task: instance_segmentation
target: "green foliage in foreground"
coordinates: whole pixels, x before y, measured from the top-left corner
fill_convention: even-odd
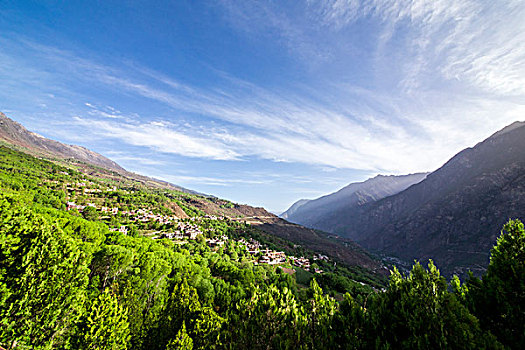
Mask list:
[[[348,280],[331,273],[317,281],[310,276],[301,276],[299,283],[311,279],[308,288],[302,289],[295,277],[268,266],[255,265],[232,244],[213,252],[204,242],[176,244],[168,240],[156,240],[138,235],[128,236],[111,231],[94,216],[83,218],[64,210],[64,196],[61,189],[42,186],[38,169],[47,172],[53,181],[61,180],[63,169],[53,164],[22,155],[12,153],[0,160],[4,171],[0,173],[0,338],[0,346],[9,349],[347,349],[525,349],[525,231],[522,223],[516,220],[506,224],[492,255],[487,273],[480,279],[472,277],[462,284],[457,277],[449,285],[431,261],[427,268],[417,263],[406,277],[394,269],[387,288],[382,291],[353,288]],[[125,196],[130,206],[159,199],[156,194],[130,192]],[[323,292],[318,281],[346,293],[340,302]],[[236,235],[235,227],[223,222],[213,223],[216,233]]]
[[[522,222],[512,221],[507,224],[493,252],[489,268],[481,280],[472,278],[463,285],[453,280],[454,293],[448,290],[448,284],[431,262],[426,269],[417,262],[407,277],[394,270],[387,291],[370,294],[362,304],[347,294],[340,304],[324,293],[314,280],[303,299],[293,292],[293,283],[284,276],[248,279],[229,276],[231,284],[211,276],[208,264],[218,264],[214,259],[189,254],[165,242],[142,238],[115,236],[101,226],[88,237],[80,233],[88,229],[68,230],[72,222],[49,214],[42,214],[20,204],[15,198],[3,196],[0,202],[0,325],[0,344],[9,349],[166,349],[183,348],[206,349],[330,349],[334,348],[381,349],[427,349],[431,348],[476,349],[502,348],[501,343],[510,348],[522,348],[524,340],[524,252],[525,233]],[[105,234],[105,242],[93,247],[101,234]],[[212,289],[215,295],[209,296],[206,288]],[[81,225],[95,225],[86,220]]]
[[[460,285],[459,280],[452,281],[456,292],[474,315],[478,317],[483,328],[491,331],[501,343],[510,348],[525,349],[525,231],[523,223],[518,220],[511,220],[505,225],[501,235],[491,253],[491,258],[489,266],[484,276],[480,279],[471,276],[464,285]]]

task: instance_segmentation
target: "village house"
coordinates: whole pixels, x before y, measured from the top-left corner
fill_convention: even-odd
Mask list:
[[[145,209],[138,209],[137,211],[131,210],[133,211],[122,211],[122,215],[133,216],[132,221],[136,221],[145,222],[153,221],[157,222],[161,224],[170,224],[179,220],[176,217],[163,215],[153,214],[152,212]]]
[[[270,264],[271,259],[267,256],[263,256],[257,261],[261,264]]]
[[[114,232],[119,232],[125,234],[123,235],[127,235],[128,231],[128,228],[125,226],[120,226],[120,228],[110,228],[109,231]]]
[[[81,205],[78,205],[74,202],[67,202],[66,205],[67,205],[67,209],[68,211],[73,209],[77,209],[80,213],[81,212],[84,210],[85,206]]]
[[[315,254],[313,258],[314,261],[318,260],[325,261],[329,261],[329,260],[328,256],[320,254]]]
[[[248,253],[252,255],[256,255],[259,253],[262,246],[259,242],[250,238],[249,242],[242,238],[238,240],[238,242],[246,247]]]
[[[185,236],[192,240],[195,240],[200,233],[201,235],[201,232],[196,230],[187,230],[189,231],[185,231],[184,234]]]
[[[209,239],[207,242],[209,246],[213,248],[215,247],[219,247],[224,246],[225,242],[225,241],[218,239]]]
[[[259,260],[259,263],[272,264],[280,264],[286,262],[286,256],[284,252],[274,251],[267,249],[261,251],[262,255]]]
[[[310,268],[310,263],[309,259],[302,257],[298,258],[291,256],[290,259],[295,266],[300,267],[306,270],[309,270]]]
[[[174,237],[174,232],[165,232],[160,235],[161,238],[173,239]]]
[[[175,239],[183,239],[184,237],[184,236],[182,232],[177,230],[178,231],[170,232],[164,232],[161,236],[162,238]]]

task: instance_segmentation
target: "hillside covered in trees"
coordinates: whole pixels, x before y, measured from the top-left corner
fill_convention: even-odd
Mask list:
[[[104,181],[89,181],[79,176],[61,177],[60,184],[52,183],[56,187],[60,187],[68,198],[67,209],[72,210],[78,209],[93,214],[98,210],[111,215],[102,217],[114,219],[109,224],[114,226],[119,222],[125,224],[150,222],[144,229],[150,232],[163,232],[163,227],[153,223],[166,224],[170,219],[164,214],[173,213],[177,219],[189,218],[184,210],[191,216],[198,216],[200,221],[205,216],[228,218],[255,226],[272,237],[284,239],[289,244],[306,247],[319,253],[332,256],[346,265],[355,266],[369,270],[374,274],[387,275],[387,270],[382,263],[360,247],[354,241],[297,225],[282,219],[260,207],[233,203],[226,200],[202,194],[164,181],[127,171],[116,163],[100,154],[79,146],[65,144],[36,134],[0,112],[0,145],[40,158],[49,160],[90,176],[90,178]],[[143,189],[154,196],[149,195],[149,202],[144,202]],[[141,193],[140,198],[131,196],[131,192]],[[156,205],[157,201],[162,204],[161,209]],[[130,209],[130,200],[134,201]],[[125,220],[127,215],[132,220]],[[166,229],[174,228],[167,225]]]
[[[337,260],[267,233],[250,224],[247,219],[207,214],[193,204],[205,200],[197,195],[167,189],[151,188],[133,180],[92,176],[77,169],[34,157],[2,146],[0,152],[0,346],[9,349],[293,349],[472,349],[523,348],[525,344],[524,312],[525,298],[525,231],[520,221],[509,221],[491,255],[489,269],[481,279],[472,277],[462,283],[456,278],[447,282],[432,263],[425,267],[416,263],[409,274],[404,275],[394,268],[388,283],[381,275],[356,266],[345,265]],[[226,208],[235,204],[209,197],[210,204]]]

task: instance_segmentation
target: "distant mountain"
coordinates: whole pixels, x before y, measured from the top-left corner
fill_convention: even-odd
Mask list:
[[[53,160],[60,160],[84,169],[84,171],[92,175],[96,174],[107,177],[116,176],[122,176],[139,181],[149,186],[160,188],[174,189],[189,193],[197,194],[197,192],[160,180],[148,177],[128,171],[115,162],[103,156],[84,147],[76,145],[69,145],[53,140],[44,137],[28,130],[21,124],[11,119],[4,114],[0,112],[0,144],[4,144],[35,156]]]
[[[363,182],[353,183],[334,193],[319,198],[314,200],[301,200],[292,205],[281,217],[295,223],[322,230],[329,232],[333,232],[333,227],[335,223],[326,223],[326,217],[330,216],[335,212],[352,210],[352,208],[363,205],[367,203],[374,202],[391,195],[401,192],[410,186],[420,182],[429,174],[427,173],[417,173],[413,174],[400,176],[387,176],[379,175]]]
[[[56,157],[66,159],[73,159],[118,172],[125,172],[125,170],[113,161],[97,153],[80,146],[72,145],[67,145],[44,137],[38,134],[28,131],[25,127],[9,118],[4,114],[0,112],[0,140],[10,144],[24,148],[34,154],[51,157]]]
[[[510,218],[525,218],[525,123],[517,122],[503,129],[472,148],[468,148],[457,154],[439,169],[429,175],[422,181],[395,195],[360,206],[346,207],[328,214],[316,222],[317,226],[357,241],[366,248],[394,255],[407,260],[418,259],[433,259],[445,274],[464,273],[468,268],[480,273],[487,265],[490,250],[499,234],[502,225]]]
[[[299,208],[305,204],[311,201],[312,200],[305,199],[301,199],[296,202],[287,210],[279,215],[282,218],[287,220],[296,213]]]

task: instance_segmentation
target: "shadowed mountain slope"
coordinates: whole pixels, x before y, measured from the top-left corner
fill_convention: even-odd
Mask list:
[[[292,222],[322,230],[329,231],[337,223],[328,223],[325,219],[333,213],[343,210],[349,210],[354,207],[361,206],[370,202],[374,202],[391,195],[401,192],[410,186],[423,180],[427,176],[427,172],[400,176],[386,176],[380,175],[362,182],[351,184],[334,193],[319,198],[314,200],[302,200],[297,202],[284,213],[280,216]]]
[[[361,206],[342,209],[324,217],[317,224],[326,230],[353,239],[369,249],[395,255],[404,259],[433,259],[445,273],[463,273],[469,268],[478,273],[484,270],[488,263],[489,252],[494,243],[503,224],[510,218],[525,218],[525,123],[515,122],[472,148],[468,148],[457,154],[439,169],[427,176],[425,180],[395,195]]]

